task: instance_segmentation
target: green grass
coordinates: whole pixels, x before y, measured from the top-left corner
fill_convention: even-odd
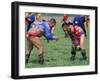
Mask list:
[[[76,59],[75,61],[70,61],[71,52],[70,54],[71,48],[71,42],[70,38],[64,38],[64,34],[61,27],[61,19],[60,21],[58,16],[57,19],[56,17],[57,23],[55,33],[55,35],[59,37],[59,40],[57,41],[53,41],[55,40],[48,42],[50,43],[48,43],[43,36],[41,39],[41,43],[42,41],[45,50],[44,54],[45,62],[43,65],[40,65],[38,62],[38,54],[36,48],[34,47],[31,53],[31,55],[29,59],[29,62],[24,66],[27,68],[43,67],[50,67],[65,66],[75,66],[84,65],[88,65],[89,63],[89,35],[88,36],[88,38],[85,38],[85,46],[87,55],[87,59],[88,60],[84,61],[79,60],[82,58],[81,53],[82,52],[77,52]],[[88,35],[89,33],[89,29],[88,31],[87,29]]]

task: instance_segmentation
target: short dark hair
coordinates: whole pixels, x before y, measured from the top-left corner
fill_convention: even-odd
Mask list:
[[[62,27],[66,26],[66,27],[70,25],[72,25],[72,23],[70,22],[64,22],[62,25]]]
[[[49,20],[56,24],[56,19],[52,18]]]
[[[29,15],[33,13],[32,12],[28,12]]]

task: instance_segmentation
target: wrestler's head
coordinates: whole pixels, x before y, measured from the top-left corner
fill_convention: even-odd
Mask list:
[[[72,25],[72,23],[70,22],[66,23],[64,23],[62,24],[62,28],[68,32],[70,35],[71,31],[70,25]]]
[[[36,13],[35,18],[36,16],[36,20],[41,20],[42,16],[42,13]]]
[[[52,17],[49,21],[49,25],[51,28],[55,26],[56,24],[56,20],[53,18]]]

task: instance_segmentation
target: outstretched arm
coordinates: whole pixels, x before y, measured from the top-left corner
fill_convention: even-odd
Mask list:
[[[44,29],[44,37],[48,40],[57,40],[58,38],[51,33],[51,30],[47,22],[45,22],[43,23]]]

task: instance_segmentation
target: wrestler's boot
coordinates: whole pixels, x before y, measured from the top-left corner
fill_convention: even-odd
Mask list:
[[[43,54],[39,54],[38,56],[38,60],[39,64],[44,64],[44,58]]]
[[[75,59],[76,52],[75,47],[71,49],[71,52],[72,56],[70,58],[71,61],[74,61]]]
[[[86,54],[86,50],[84,49],[82,49],[81,52],[82,56],[82,60],[86,60],[87,58]]]

